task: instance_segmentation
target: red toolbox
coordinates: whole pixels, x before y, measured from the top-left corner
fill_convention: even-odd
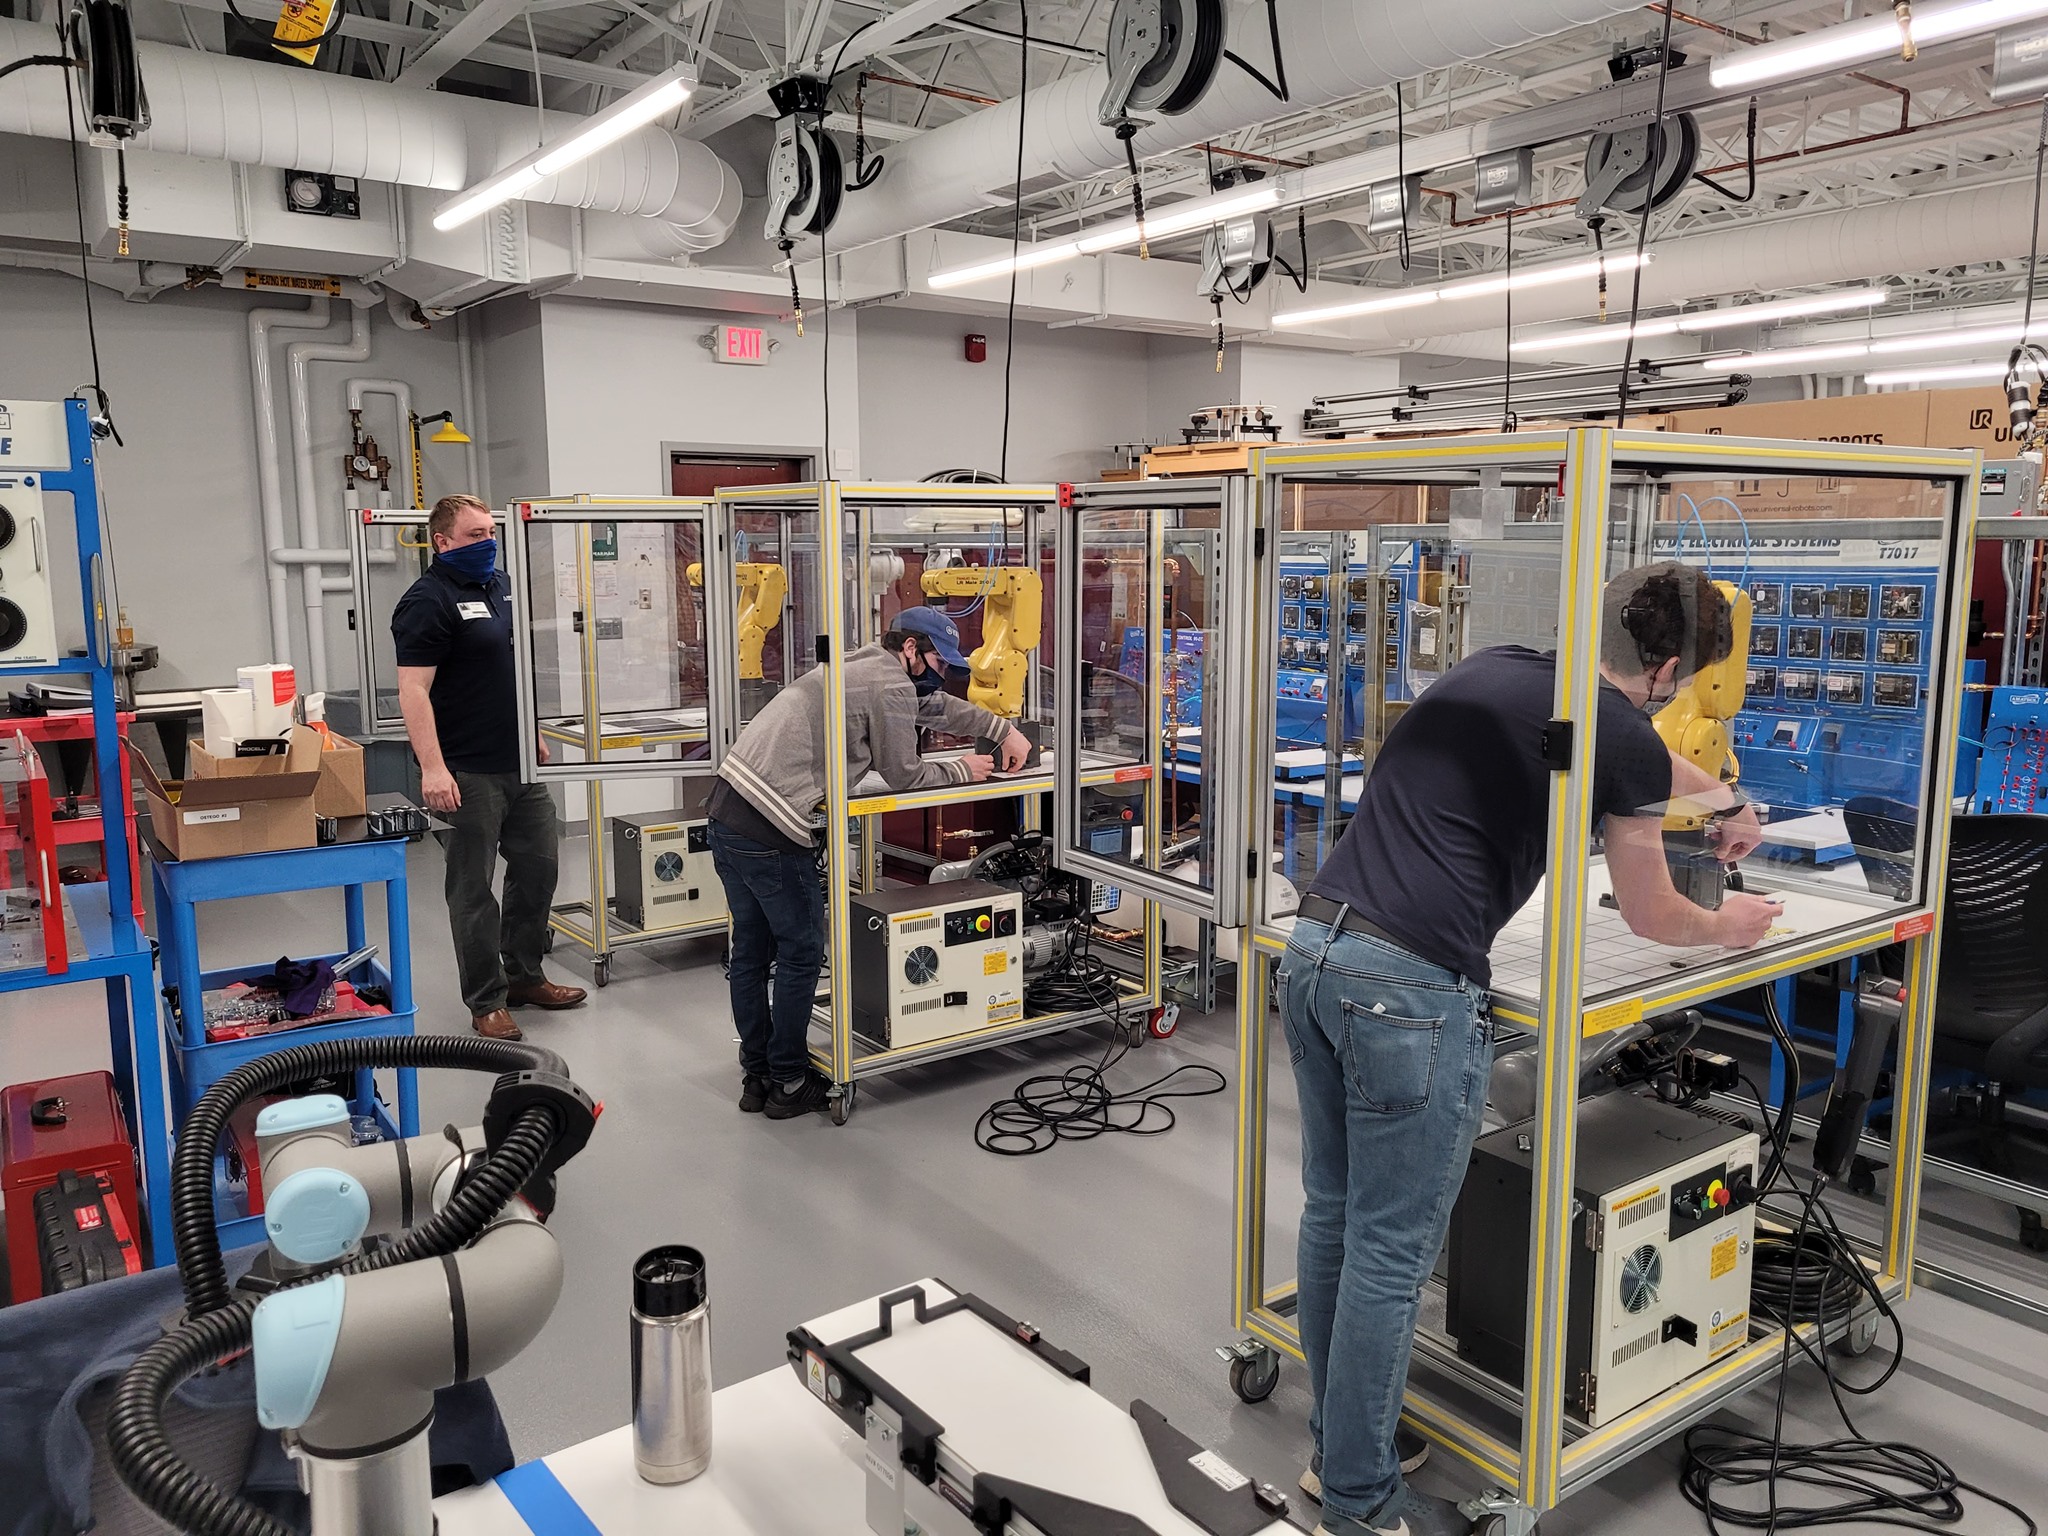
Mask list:
[[[131,1231],[135,1230],[138,1210],[134,1154],[110,1073],[98,1072],[12,1085],[0,1091],[0,1191],[6,1201],[9,1274],[13,1301],[21,1302],[44,1294],[33,1207],[36,1192],[56,1185],[59,1173],[68,1169],[86,1175],[104,1175]]]

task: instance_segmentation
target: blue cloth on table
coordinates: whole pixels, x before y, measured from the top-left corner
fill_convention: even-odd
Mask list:
[[[183,1297],[176,1269],[165,1267],[0,1309],[0,1490],[0,1536],[75,1536],[90,1529],[95,1450],[80,1411],[89,1391],[118,1379],[181,1310]],[[508,1437],[487,1384],[478,1380],[439,1392],[430,1437],[436,1492],[486,1481],[515,1464]],[[276,1433],[258,1433],[243,1485],[244,1494],[302,1531],[310,1526],[305,1501]],[[246,1357],[234,1366],[188,1380],[177,1394],[183,1406],[205,1413],[235,1413],[255,1418],[253,1372]],[[229,1279],[238,1279],[261,1250],[252,1247],[227,1255]]]

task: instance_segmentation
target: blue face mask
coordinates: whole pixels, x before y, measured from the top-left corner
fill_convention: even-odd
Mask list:
[[[496,569],[498,542],[493,538],[437,552],[436,559],[457,575],[479,583],[486,581]]]
[[[925,697],[944,690],[944,678],[940,665],[934,657],[926,657],[924,671],[911,677],[918,697]]]

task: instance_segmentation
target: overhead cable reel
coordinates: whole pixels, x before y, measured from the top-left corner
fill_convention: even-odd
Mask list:
[[[1657,123],[1644,123],[1615,131],[1594,134],[1588,142],[1584,166],[1586,188],[1574,210],[1594,234],[1596,247],[1601,246],[1608,212],[1635,216],[1667,205],[1683,190],[1697,165],[1700,142],[1698,125],[1692,114],[1676,113]],[[1600,277],[1600,316],[1606,315],[1606,275],[1603,267]]]
[[[1142,231],[1144,212],[1133,138],[1147,120],[1138,114],[1180,115],[1196,104],[1206,94],[1224,58],[1228,22],[1222,0],[1116,0],[1110,19],[1106,51],[1107,85],[1097,111],[1100,124],[1113,130],[1122,143],[1131,180],[1134,216],[1141,227],[1139,255],[1149,255]]]
[[[1211,300],[1216,316],[1216,372],[1222,372],[1225,344],[1222,304],[1226,296],[1245,304],[1270,273],[1275,261],[1274,237],[1269,217],[1250,213],[1210,227],[1204,239],[1198,291]],[[1221,192],[1239,183],[1263,179],[1258,171],[1231,169],[1211,178],[1211,192]]]
[[[128,192],[124,145],[150,126],[150,114],[138,62],[132,21],[124,0],[80,0],[71,7],[66,30],[71,54],[84,76],[82,95],[89,139],[97,148],[113,147],[117,152],[118,257],[129,256]]]
[[[769,96],[778,113],[774,144],[768,166],[768,205],[763,235],[788,259],[798,237],[824,234],[836,219],[843,191],[843,165],[837,146],[823,128],[829,82],[815,76],[796,75],[769,87]],[[797,334],[802,337],[804,315],[794,264],[790,259],[790,275]]]

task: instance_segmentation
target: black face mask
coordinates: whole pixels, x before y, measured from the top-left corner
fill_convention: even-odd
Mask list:
[[[925,697],[944,690],[944,679],[935,660],[927,658],[922,672],[911,676],[918,697]]]

